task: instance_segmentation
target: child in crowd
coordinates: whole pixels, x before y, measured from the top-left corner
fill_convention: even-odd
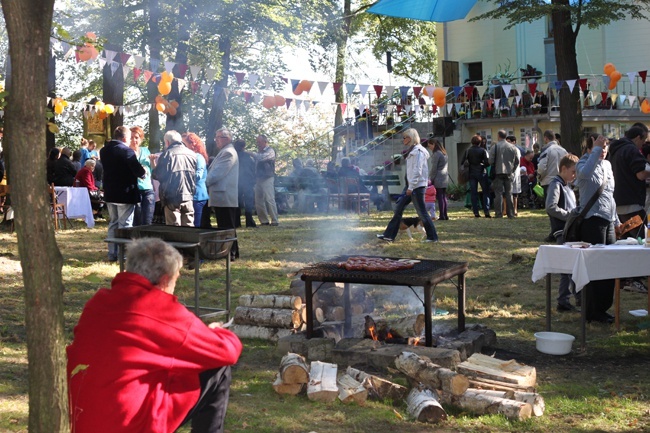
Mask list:
[[[546,201],[546,209],[551,221],[552,232],[555,237],[558,244],[563,244],[563,228],[571,210],[576,207],[576,199],[570,183],[574,181],[576,177],[576,165],[579,159],[576,155],[571,154],[567,154],[560,160],[559,167],[559,174],[554,177],[548,185]],[[561,274],[557,307],[557,312],[577,311],[577,308],[570,303],[570,299],[572,291],[576,299],[576,304],[579,305],[579,298],[575,293],[575,289],[570,274]]]
[[[434,221],[438,219],[436,215],[436,196],[437,192],[435,187],[429,179],[428,186],[425,191],[425,208],[426,210]]]

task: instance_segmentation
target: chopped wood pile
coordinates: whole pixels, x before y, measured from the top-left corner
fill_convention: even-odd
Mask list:
[[[332,402],[338,399],[346,403],[364,404],[367,399],[401,401],[405,402],[407,411],[414,420],[427,423],[436,423],[447,419],[447,413],[443,406],[453,406],[475,414],[501,414],[509,419],[520,420],[543,415],[545,408],[543,397],[535,392],[536,382],[536,368],[517,363],[513,360],[506,361],[475,353],[454,371],[437,365],[411,352],[402,352],[395,360],[395,365],[411,385],[410,389],[375,375],[350,367],[340,373],[336,364],[314,361],[308,366],[303,357],[297,354],[290,353],[283,357],[273,387],[277,393],[296,395],[304,390],[308,398],[313,401]]]
[[[234,313],[234,323],[230,329],[241,338],[258,338],[275,341],[282,337],[286,336],[298,331],[304,330],[306,321],[306,309],[300,297],[294,296],[272,295],[244,295],[239,297],[239,304]]]

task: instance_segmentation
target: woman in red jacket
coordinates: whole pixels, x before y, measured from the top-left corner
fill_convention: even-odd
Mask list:
[[[95,191],[99,189],[96,187],[93,172],[96,165],[96,161],[92,159],[87,159],[83,167],[76,173],[75,179],[74,186],[79,187],[86,187],[90,191]]]

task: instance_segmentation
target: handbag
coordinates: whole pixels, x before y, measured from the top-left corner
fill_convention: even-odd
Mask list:
[[[643,225],[643,221],[639,215],[635,215],[615,228],[616,238],[621,239],[624,234],[629,232]],[[637,238],[639,234],[642,235],[639,230],[637,236]]]
[[[584,208],[578,206],[571,210],[565,224],[563,232],[563,242],[573,242],[580,241],[581,228],[585,215],[594,204],[604,189],[605,185],[605,180],[603,183],[586,204]]]

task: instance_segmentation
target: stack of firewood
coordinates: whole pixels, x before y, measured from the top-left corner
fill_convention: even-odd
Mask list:
[[[275,341],[278,339],[304,329],[306,320],[306,309],[300,297],[294,296],[270,295],[244,295],[239,297],[239,305],[235,310],[233,324],[230,329],[241,338],[258,338]]]
[[[505,361],[478,354],[473,355],[455,371],[439,366],[411,352],[402,352],[395,360],[395,367],[405,375],[412,386],[410,390],[400,385],[351,367],[338,375],[338,365],[314,361],[309,368],[301,355],[289,354],[282,359],[280,370],[273,386],[277,393],[295,395],[306,389],[309,400],[330,402],[338,398],[342,401],[363,404],[367,398],[382,400],[390,399],[394,401],[406,400],[407,410],[414,419],[423,422],[435,423],[448,418],[442,404],[453,406],[475,414],[501,414],[510,419],[522,420],[533,416],[541,416],[544,411],[544,399],[534,392],[536,377],[535,368],[519,364],[515,360]]]

